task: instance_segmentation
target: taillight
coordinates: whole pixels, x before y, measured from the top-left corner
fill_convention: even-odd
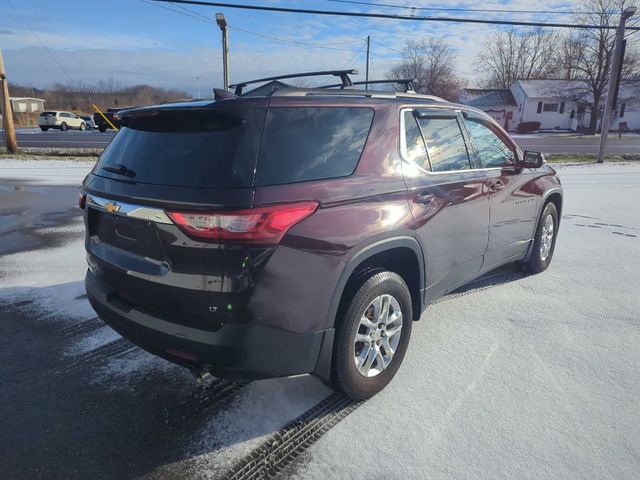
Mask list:
[[[86,206],[86,201],[87,197],[86,194],[80,193],[79,196],[79,200],[78,205],[80,209],[84,210]]]
[[[317,202],[310,201],[290,204],[282,204],[243,210],[206,212],[197,211],[187,212],[166,212],[173,222],[189,236],[201,240],[219,243],[246,243],[277,244],[291,227],[314,213],[318,206]]]

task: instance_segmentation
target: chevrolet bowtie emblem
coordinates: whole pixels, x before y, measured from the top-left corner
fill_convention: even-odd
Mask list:
[[[104,205],[105,210],[109,213],[113,214],[119,211],[121,207],[116,203],[109,202]]]

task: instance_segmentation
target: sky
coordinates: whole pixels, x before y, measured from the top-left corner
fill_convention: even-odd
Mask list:
[[[470,87],[480,83],[476,60],[483,44],[498,27],[457,23],[445,23],[337,17],[246,11],[236,9],[159,3],[148,0],[59,1],[41,0],[0,0],[0,41],[10,82],[41,88],[57,82],[91,84],[112,79],[117,85],[126,86],[142,83],[168,88],[176,88],[196,97],[199,86],[201,97],[222,84],[221,33],[214,20],[215,12],[224,13],[230,27],[230,74],[232,82],[294,72],[342,68],[357,68],[363,77],[366,61],[366,36],[371,35],[370,78],[382,78],[399,61],[401,52],[407,40],[431,36],[445,39],[455,51],[455,70]],[[459,0],[368,0],[372,2],[423,7],[442,7],[548,11],[555,12],[579,10],[581,2],[550,0],[481,1]],[[411,10],[347,4],[328,0],[252,0],[248,2],[228,0],[228,3],[283,6],[316,9],[411,14]],[[549,14],[415,11],[420,15],[568,22],[572,16],[558,13]]]

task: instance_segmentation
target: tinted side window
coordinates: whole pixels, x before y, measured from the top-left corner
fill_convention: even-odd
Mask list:
[[[429,167],[427,152],[422,135],[412,111],[403,111],[404,119],[404,126],[405,144],[402,152],[404,157],[413,164],[418,166],[423,169],[428,171]]]
[[[272,108],[268,110],[257,167],[255,184],[259,186],[281,184],[346,176],[351,175],[356,167],[365,144],[372,121],[374,112],[369,108]]]
[[[471,169],[468,153],[461,129],[456,118],[423,118],[418,120],[418,122],[421,128],[427,147],[432,172]]]
[[[515,156],[511,148],[507,145],[492,131],[486,126],[479,122],[469,118],[466,123],[467,124],[473,145],[479,156],[480,163],[483,168],[500,167],[514,162]]]

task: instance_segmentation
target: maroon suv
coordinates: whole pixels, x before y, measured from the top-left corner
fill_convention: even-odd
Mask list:
[[[83,183],[81,202],[85,205],[88,297],[99,316],[121,334],[151,352],[203,374],[237,378],[260,378],[310,373],[332,382],[353,398],[367,398],[382,389],[393,378],[406,352],[412,327],[429,303],[484,273],[509,262],[519,262],[532,273],[543,271],[551,262],[563,203],[559,178],[538,153],[523,152],[496,122],[479,110],[418,94],[353,90],[281,89],[262,97],[220,95],[220,99],[136,109],[121,114],[123,126]]]

